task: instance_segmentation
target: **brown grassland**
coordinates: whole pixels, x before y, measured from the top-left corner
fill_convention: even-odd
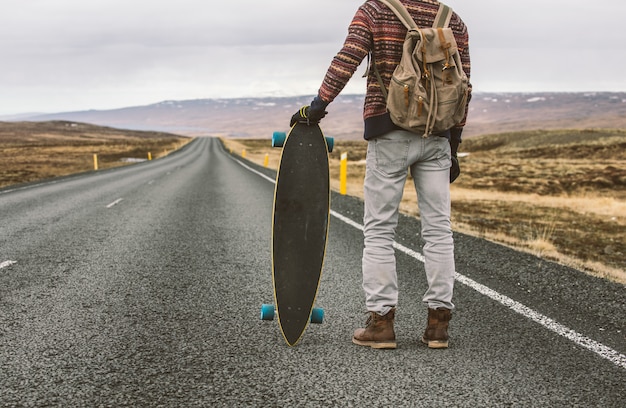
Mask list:
[[[453,227],[457,231],[491,240],[606,278],[626,284],[626,130],[577,130],[528,131],[468,138],[460,146],[461,177],[451,186]],[[339,190],[339,166],[341,153],[348,153],[348,194],[361,197],[367,142],[335,140],[335,149],[331,154],[331,182],[333,189]],[[278,168],[280,149],[271,149],[269,139],[222,139],[227,147],[237,154],[245,152],[246,158],[261,165],[268,154],[270,168]],[[411,182],[407,182],[401,209],[403,213],[419,217],[415,191]]]
[[[192,139],[166,133],[123,130],[80,123],[60,121],[51,122],[0,122],[0,187],[93,170],[94,166],[94,154],[98,154],[98,168],[103,169],[125,165],[137,159],[147,159],[149,154],[155,159],[181,147]]]

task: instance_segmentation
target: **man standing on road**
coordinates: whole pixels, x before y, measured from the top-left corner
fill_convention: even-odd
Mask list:
[[[466,118],[448,131],[426,137],[399,128],[392,121],[386,107],[386,101],[373,68],[369,68],[364,108],[364,137],[368,142],[364,188],[364,248],[362,261],[363,287],[369,316],[364,328],[356,329],[352,339],[355,344],[381,349],[397,347],[394,325],[398,294],[395,254],[393,244],[403,190],[410,169],[418,196],[422,236],[424,240],[425,269],[428,285],[423,301],[428,308],[428,323],[421,340],[431,348],[448,348],[448,324],[454,306],[452,302],[455,269],[453,240],[450,217],[450,195],[449,184],[453,179],[451,169],[454,157],[457,170],[456,152]],[[388,88],[393,71],[400,61],[407,30],[388,6],[376,0],[367,0],[358,9],[348,29],[348,34],[342,48],[332,61],[316,97],[311,104],[300,109],[292,118],[291,123],[304,120],[317,124],[326,114],[326,108],[342,90],[366,56],[373,55],[371,65],[375,64],[384,84]],[[439,2],[432,0],[401,0],[419,27],[432,27],[439,8]],[[458,46],[464,71],[469,79],[470,63],[467,29],[460,17],[454,12],[449,23]]]

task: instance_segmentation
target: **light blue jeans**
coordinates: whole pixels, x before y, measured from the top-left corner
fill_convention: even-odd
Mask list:
[[[455,268],[454,259],[454,247],[450,217],[450,195],[449,172],[451,165],[451,155],[449,141],[444,137],[432,136],[425,138],[410,132],[398,130],[369,141],[366,162],[366,172],[364,184],[364,248],[362,261],[363,283],[367,309],[383,315],[398,304],[398,287],[395,252],[393,246],[399,213],[399,207],[410,168],[417,193],[421,224],[421,233],[425,243],[423,250],[428,288],[422,300],[430,308],[440,308],[455,309],[452,300]]]

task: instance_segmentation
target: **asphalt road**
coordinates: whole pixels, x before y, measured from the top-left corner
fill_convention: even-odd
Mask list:
[[[456,234],[457,283],[455,294],[456,311],[451,324],[451,348],[431,351],[417,341],[425,326],[426,314],[420,300],[425,288],[418,221],[402,217],[398,232],[398,263],[401,294],[396,322],[398,350],[373,350],[352,345],[351,333],[365,321],[360,275],[362,202],[354,198],[333,195],[328,251],[317,305],[325,309],[325,323],[309,327],[299,346],[290,349],[283,340],[276,323],[259,320],[259,305],[272,302],[270,246],[273,172],[249,164],[245,166],[225,152],[217,139],[198,139],[170,157],[131,166],[0,190],[0,406],[115,406],[227,406],[365,406],[388,407],[455,406],[624,407],[626,394],[626,288],[495,244]]]

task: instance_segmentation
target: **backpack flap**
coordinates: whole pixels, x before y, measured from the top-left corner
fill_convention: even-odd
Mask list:
[[[416,53],[416,57],[421,61],[424,62],[425,57],[423,56],[427,55],[426,60],[427,63],[431,63],[441,61],[445,61],[453,65],[453,55],[459,51],[451,28],[427,28],[419,30],[423,40],[421,45],[422,49]]]

